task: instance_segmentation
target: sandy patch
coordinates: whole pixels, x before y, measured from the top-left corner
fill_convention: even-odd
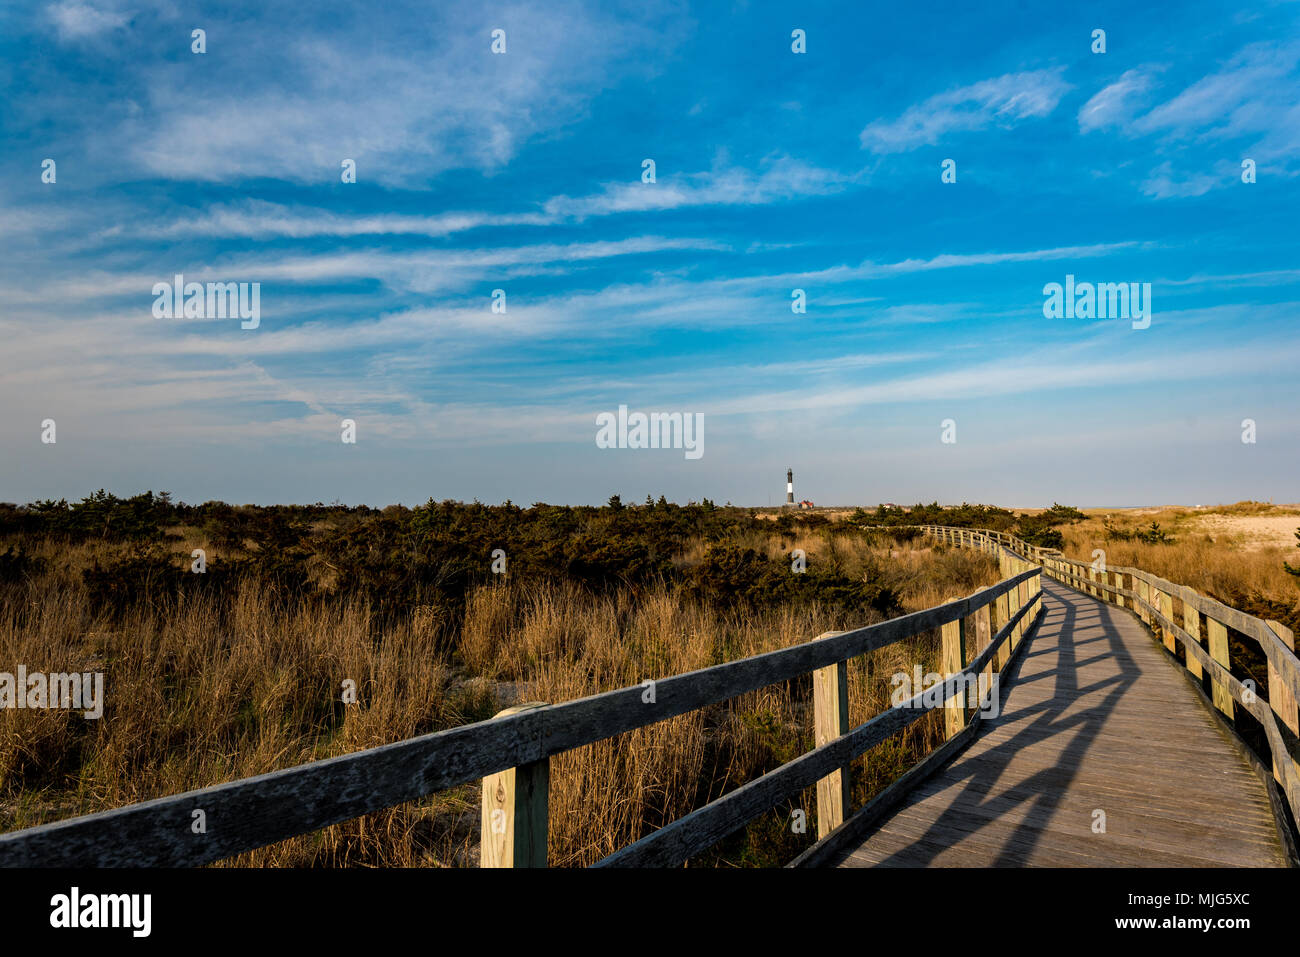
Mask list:
[[[1297,545],[1295,534],[1300,525],[1300,518],[1295,515],[1279,516],[1234,516],[1218,514],[1209,514],[1195,518],[1192,526],[1218,539],[1230,538],[1242,548],[1251,549],[1273,546],[1288,548]]]

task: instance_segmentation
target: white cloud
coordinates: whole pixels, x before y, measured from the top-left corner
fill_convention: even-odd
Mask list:
[[[1300,82],[1295,70],[1300,63],[1300,40],[1283,43],[1256,43],[1239,50],[1221,69],[1191,84],[1139,117],[1134,112],[1137,98],[1148,91],[1150,67],[1129,71],[1087,103],[1079,115],[1081,132],[1112,125],[1128,134],[1161,137],[1166,148],[1179,148],[1188,143],[1238,141],[1239,155],[1272,166],[1272,172],[1288,176],[1297,175],[1296,161],[1300,156],[1300,106],[1293,95]],[[1193,197],[1236,182],[1241,169],[1222,161],[1212,173],[1202,168],[1180,168],[1167,159],[1155,168],[1141,186],[1144,193],[1157,199]]]
[[[1142,184],[1143,193],[1156,199],[1175,198],[1187,198],[1202,195],[1215,187],[1231,181],[1231,177],[1216,176],[1201,172],[1175,172],[1171,162],[1167,161],[1158,166]]]
[[[1009,359],[878,382],[854,388],[810,389],[746,395],[718,403],[712,410],[715,414],[751,415],[782,411],[945,400],[962,400],[1079,388],[1096,389],[1110,384],[1127,386],[1194,379],[1221,380],[1292,368],[1300,358],[1300,348],[1289,346],[1269,349],[1265,358],[1258,343],[1244,343],[1235,348],[1187,351],[1177,355],[1162,352],[1158,359],[1119,359],[1107,357],[1084,361],[1077,350],[1050,349]]]
[[[215,206],[193,219],[180,219],[161,227],[153,221],[140,230],[148,236],[166,235],[263,238],[357,237],[371,235],[406,235],[439,238],[474,229],[528,225],[545,226],[614,214],[713,205],[755,205],[836,193],[855,181],[857,177],[815,167],[787,157],[764,163],[760,173],[736,167],[666,177],[653,184],[636,182],[604,184],[598,192],[581,196],[560,195],[545,201],[540,210],[499,213],[468,211],[419,216],[394,213],[353,215],[312,208],[292,207],[261,200]]]
[[[47,7],[47,14],[55,26],[60,39],[66,42],[89,38],[123,26],[127,23],[127,16],[110,4],[97,4],[83,0],[63,0]]]
[[[673,47],[681,27],[655,31],[629,18],[617,20],[590,4],[572,2],[540,7],[519,3],[493,9],[490,24],[476,6],[387,10],[367,24],[364,40],[344,20],[328,35],[305,24],[291,32],[249,30],[245,24],[212,22],[204,68],[178,70],[175,64],[152,65],[144,73],[146,108],[107,133],[102,148],[123,152],[153,175],[182,180],[219,181],[265,177],[299,182],[338,183],[342,159],[355,159],[359,182],[427,187],[431,177],[450,169],[499,170],[538,131],[552,133],[580,117],[610,71],[649,73],[659,59],[644,52]],[[494,23],[507,29],[508,53],[492,55],[490,30]],[[239,43],[239,55],[221,55],[221,43]],[[268,66],[254,70],[245,68],[250,61]]]
[[[1123,73],[1118,80],[1107,86],[1088,100],[1080,110],[1078,116],[1079,130],[1084,133],[1110,126],[1122,126],[1132,121],[1138,108],[1138,100],[1151,88],[1151,75],[1138,69],[1132,69]]]
[[[1221,138],[1271,130],[1278,117],[1279,107],[1284,110],[1294,104],[1295,79],[1292,75],[1300,59],[1300,41],[1281,45],[1253,44],[1239,51],[1222,70],[1201,79],[1136,121],[1133,128],[1140,133],[1167,131],[1183,136],[1193,133]]]
[[[787,156],[765,162],[758,175],[737,167],[721,168],[708,172],[674,175],[657,170],[656,183],[642,183],[639,178],[629,182],[608,183],[596,194],[576,197],[558,196],[544,203],[544,210],[552,216],[578,219],[620,213],[672,209],[693,206],[728,205],[759,205],[811,196],[834,194],[855,180],[852,176],[812,166]]]
[[[488,281],[500,281],[521,276],[570,273],[579,265],[618,257],[691,250],[725,251],[730,247],[710,239],[637,236],[623,239],[573,243],[548,243],[512,247],[395,252],[379,249],[335,252],[247,255],[210,261],[176,258],[160,272],[75,271],[72,276],[55,274],[24,290],[14,289],[9,292],[10,304],[38,304],[55,300],[90,301],[119,296],[139,296],[142,310],[147,314],[154,299],[150,290],[156,282],[171,282],[178,272],[187,282],[232,281],[291,283],[335,282],[374,278],[395,289],[451,293]],[[262,289],[262,309],[269,308],[271,290]]]
[[[1051,113],[1070,86],[1062,78],[1063,67],[1004,75],[935,95],[909,108],[893,121],[875,120],[860,133],[862,147],[877,153],[892,153],[906,151],[922,145],[934,145],[951,132],[980,129],[993,124],[1008,128],[1025,119],[1045,117]]]
[[[193,219],[178,219],[165,226],[152,223],[141,229],[148,235],[266,238],[277,237],[300,239],[323,237],[355,237],[371,235],[406,235],[439,238],[478,228],[549,224],[552,218],[536,213],[496,214],[477,212],[458,212],[419,216],[396,213],[366,214],[341,214],[326,210],[288,206],[260,200],[212,207]]]

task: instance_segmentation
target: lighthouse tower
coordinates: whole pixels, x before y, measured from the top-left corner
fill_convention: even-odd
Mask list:
[[[787,486],[786,507],[795,507],[795,502],[793,494],[793,476],[792,469],[787,469]]]

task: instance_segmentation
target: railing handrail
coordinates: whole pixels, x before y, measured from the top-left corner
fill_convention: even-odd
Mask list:
[[[824,635],[797,645],[653,681],[655,693],[646,700],[644,683],[557,704],[553,704],[235,781],[0,835],[0,866],[191,866],[209,863],[412,800],[512,768],[547,761],[549,757],[844,662],[859,655],[962,620],[1042,575],[1035,565],[963,598],[862,628]],[[702,822],[716,827],[723,811],[749,810],[754,794],[771,795],[773,781],[782,785],[769,808],[812,773],[822,776],[828,763],[844,763],[933,708],[945,706],[952,693],[948,685],[974,668],[975,661],[947,681],[941,703],[908,709],[904,723],[886,719],[896,707],[700,809],[612,855],[611,864],[662,858],[669,837]],[[978,660],[981,668],[1009,635],[1023,633],[1022,621],[1036,604],[1041,615],[1037,589],[1033,587]],[[190,830],[195,812],[202,810],[206,825],[201,835]]]

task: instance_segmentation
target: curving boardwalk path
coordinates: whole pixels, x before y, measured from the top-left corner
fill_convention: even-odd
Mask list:
[[[1026,647],[1003,696],[1003,710],[956,759],[922,783],[853,846],[841,850],[834,867],[1131,866],[1287,866],[1265,788],[1236,745],[1152,637],[1131,614],[1044,578],[1045,619]],[[1105,833],[1093,832],[1094,811],[1105,812]]]

